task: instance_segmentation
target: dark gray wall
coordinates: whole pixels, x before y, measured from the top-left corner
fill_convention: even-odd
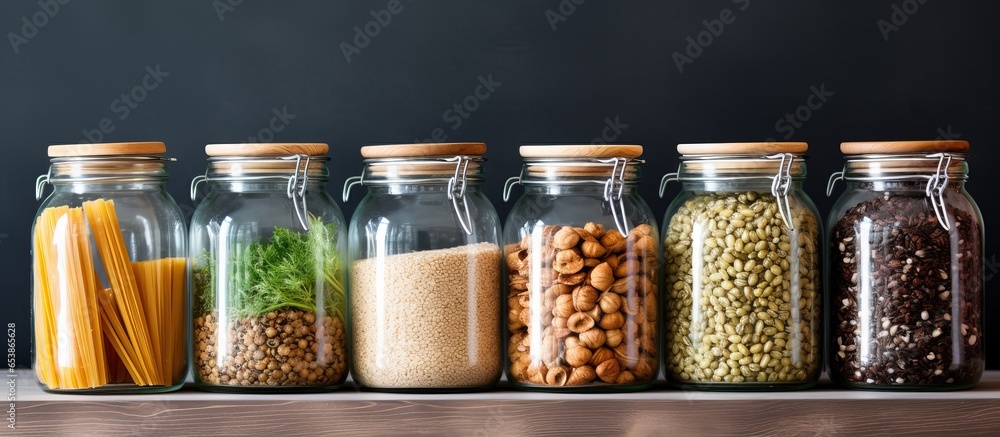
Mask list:
[[[528,142],[589,142],[607,132],[611,141],[644,144],[648,161],[643,192],[659,215],[667,205],[655,196],[659,176],[676,168],[674,145],[683,142],[787,138],[811,143],[810,176],[806,188],[825,214],[832,202],[823,195],[827,176],[842,165],[837,146],[843,140],[954,137],[971,140],[975,154],[968,191],[978,198],[988,224],[997,221],[1000,212],[991,194],[993,165],[999,154],[990,134],[1000,113],[993,59],[997,54],[999,3],[986,1],[882,0],[868,2],[727,0],[689,2],[572,0],[402,1],[386,26],[367,24],[389,1],[319,1],[273,2],[227,0],[179,1],[101,1],[7,0],[0,2],[0,29],[6,37],[0,47],[0,261],[3,275],[0,323],[17,323],[18,365],[29,362],[29,228],[38,204],[33,197],[34,177],[47,171],[46,145],[94,140],[104,118],[103,141],[162,140],[180,161],[171,167],[170,193],[190,212],[187,188],[192,177],[203,172],[205,143],[247,141],[250,135],[281,141],[322,141],[332,144],[332,192],[338,194],[344,179],[360,171],[359,145],[431,139],[486,141],[490,145],[487,189],[502,215],[509,209],[499,200],[503,179],[520,171],[515,146]],[[481,78],[500,83],[459,125],[450,109],[475,92]],[[806,103],[815,86],[831,94],[818,110],[799,110],[804,122],[775,124]],[[355,27],[379,33],[346,59],[343,44],[354,45]],[[149,67],[166,73],[152,90],[139,89]],[[998,241],[988,233],[989,278],[996,274]],[[688,38],[709,42],[705,19],[716,34],[704,48],[688,48]],[[292,114],[268,133],[274,109]],[[988,317],[988,343],[1000,333],[1000,323]],[[691,57],[680,72],[673,52]],[[120,95],[134,92],[142,101],[125,104]],[[995,347],[989,355],[989,365],[1000,365]],[[618,119],[620,134],[604,127]],[[996,299],[990,299],[989,314],[997,313]],[[344,209],[349,215],[361,192]]]

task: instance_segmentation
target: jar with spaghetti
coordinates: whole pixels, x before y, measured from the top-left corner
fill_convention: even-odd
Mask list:
[[[337,388],[346,378],[348,367],[344,265],[344,217],[332,198],[323,191],[329,175],[326,165],[328,145],[313,143],[265,144],[213,144],[205,147],[209,160],[207,173],[192,180],[191,195],[195,200],[199,183],[208,184],[208,194],[198,205],[192,219],[190,235],[192,282],[193,375],[196,385],[205,390],[242,392],[317,391]]]
[[[663,222],[666,303],[664,360],[667,382],[682,388],[729,390],[767,390],[808,388],[817,382],[822,368],[821,257],[820,224],[815,206],[801,188],[807,173],[803,155],[807,150],[806,143],[725,143],[721,144],[683,144],[676,147],[682,158],[678,172],[666,175],[661,182],[661,197],[668,181],[681,181],[681,191],[668,208]]]
[[[500,222],[497,213],[481,189],[484,178],[482,155],[487,145],[480,143],[444,143],[366,146],[360,150],[366,164],[362,176],[348,179],[344,189],[345,201],[351,187],[358,184],[368,188],[351,221],[349,251],[353,353],[352,376],[359,385],[372,390],[437,392],[481,390],[493,387],[502,373],[500,270]]]
[[[968,170],[966,141],[843,142],[841,149],[848,159],[843,171],[831,177],[828,193],[838,179],[846,180],[847,188],[832,208],[829,226],[830,330],[829,375],[836,384],[850,388],[898,390],[953,390],[970,388],[978,382],[984,370],[984,228],[979,208],[965,189]]]
[[[517,388],[554,391],[619,391],[649,388],[658,374],[658,301],[659,235],[654,216],[638,192],[641,145],[585,146],[522,146],[520,152],[525,162],[520,176],[508,179],[503,197],[506,201],[514,184],[523,185],[525,193],[513,206],[504,230],[506,278],[507,371],[509,381]]]
[[[180,388],[186,376],[186,230],[181,210],[164,188],[167,180],[165,144],[158,142],[63,145],[49,146],[50,172],[38,178],[35,197],[41,200],[46,183],[52,185],[53,191],[42,203],[32,228],[34,372],[43,389],[50,392],[89,393],[165,392]]]

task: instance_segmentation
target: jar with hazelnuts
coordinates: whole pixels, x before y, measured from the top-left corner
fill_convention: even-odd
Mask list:
[[[526,192],[514,205],[504,228],[506,347],[508,381],[517,388],[544,390],[614,391],[635,390],[650,387],[658,373],[659,232],[652,212],[637,192],[642,147],[637,145],[522,146],[519,151],[525,162],[520,176],[508,180],[503,194],[506,201],[514,184],[521,184]]]
[[[668,208],[663,224],[664,294],[664,358],[666,379],[672,385],[684,388],[731,390],[801,389],[812,386],[819,378],[822,365],[821,228],[816,207],[801,188],[807,172],[804,161],[805,143],[765,143],[682,144],[676,148],[682,155],[678,172],[666,175],[661,183],[661,196],[670,180],[680,181],[683,189]]]

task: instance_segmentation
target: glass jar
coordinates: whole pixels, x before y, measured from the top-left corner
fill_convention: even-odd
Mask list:
[[[192,277],[193,355],[194,381],[200,388],[216,391],[315,391],[336,388],[344,382],[348,371],[346,305],[343,258],[345,246],[343,214],[324,188],[329,176],[326,164],[327,144],[219,144],[205,146],[209,161],[207,173],[192,180],[192,200],[201,182],[208,182],[209,192],[193,214],[190,236]]]
[[[356,183],[369,188],[351,220],[349,252],[353,354],[353,379],[364,388],[391,391],[460,391],[492,388],[501,376],[502,347],[501,332],[499,217],[482,190],[485,143],[451,143],[366,146],[360,152],[366,158],[363,176],[349,179],[345,184],[344,200]]]
[[[515,387],[532,389],[601,391],[636,390],[651,386],[658,373],[657,297],[658,291],[659,235],[653,214],[638,193],[642,147],[635,145],[606,146],[522,146],[520,152],[525,162],[520,176],[509,179],[503,195],[507,201],[513,184],[523,184],[525,193],[514,205],[504,228],[504,248],[508,291],[506,303],[508,379]]]
[[[838,179],[845,179],[848,188],[833,206],[829,224],[830,336],[829,373],[834,383],[851,388],[913,390],[949,390],[969,388],[978,382],[984,370],[983,334],[984,330],[984,231],[980,210],[964,188],[968,170],[965,153],[969,147],[967,141],[844,142],[840,149],[848,156],[844,171],[831,176],[828,194]]]
[[[167,180],[165,144],[157,142],[60,145],[48,147],[51,164],[48,174],[38,177],[35,197],[40,200],[47,182],[54,190],[43,202],[32,227],[33,285],[32,312],[34,329],[33,368],[43,389],[52,392],[163,392],[178,389],[186,377],[185,324],[186,292],[186,230],[181,210],[164,188]]]
[[[821,373],[821,337],[822,333],[820,267],[821,259],[820,224],[815,206],[801,188],[807,172],[803,156],[808,146],[804,143],[727,143],[719,144],[681,144],[677,149],[682,156],[678,172],[666,175],[661,184],[661,197],[668,182],[675,180],[682,182],[682,191],[669,206],[664,221],[665,286],[668,291],[665,319],[665,375],[671,385],[687,388],[731,390],[784,389],[806,388],[816,383]]]

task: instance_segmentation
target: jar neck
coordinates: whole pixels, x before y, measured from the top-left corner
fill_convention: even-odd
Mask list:
[[[439,194],[446,195],[449,191],[449,184],[445,180],[444,182],[428,183],[430,182],[413,183],[395,182],[391,183],[365,184],[369,194],[376,195],[408,195],[431,194]],[[481,181],[467,181],[466,190],[466,195],[481,192]]]
[[[845,165],[843,175],[848,182],[859,181],[881,183],[910,182],[911,184],[902,184],[899,188],[904,188],[915,182],[917,186],[922,181],[925,186],[929,180],[936,175],[942,176],[947,175],[949,185],[953,182],[963,182],[967,179],[969,167],[963,154],[941,154],[933,155],[911,154],[899,154],[897,155],[859,155],[849,157]]]
[[[571,184],[555,182],[553,183],[528,183],[524,184],[524,188],[525,194],[532,195],[573,196],[583,196],[604,197],[605,187],[604,183],[580,184]],[[638,183],[628,183],[623,186],[622,191],[623,195],[630,195],[636,193],[638,188]]]
[[[210,189],[231,192],[267,192],[276,191],[287,192],[291,183],[300,187],[304,184],[307,191],[322,191],[329,179],[329,172],[325,164],[328,158],[320,157],[300,156],[297,160],[286,157],[235,157],[211,158],[209,166],[204,179],[208,184]]]
[[[39,177],[36,186],[36,195],[40,197],[46,183],[53,185],[53,190],[61,192],[88,193],[100,192],[164,190],[168,176],[165,164],[173,160],[155,156],[131,156],[129,157],[85,157],[53,159],[48,173]]]
[[[685,191],[718,191],[722,192],[741,191],[750,191],[770,193],[772,189],[773,180],[767,180],[766,178],[752,179],[749,178],[745,179],[723,180],[682,180],[682,186]],[[790,191],[801,191],[804,180],[804,178],[797,177],[790,180]]]

